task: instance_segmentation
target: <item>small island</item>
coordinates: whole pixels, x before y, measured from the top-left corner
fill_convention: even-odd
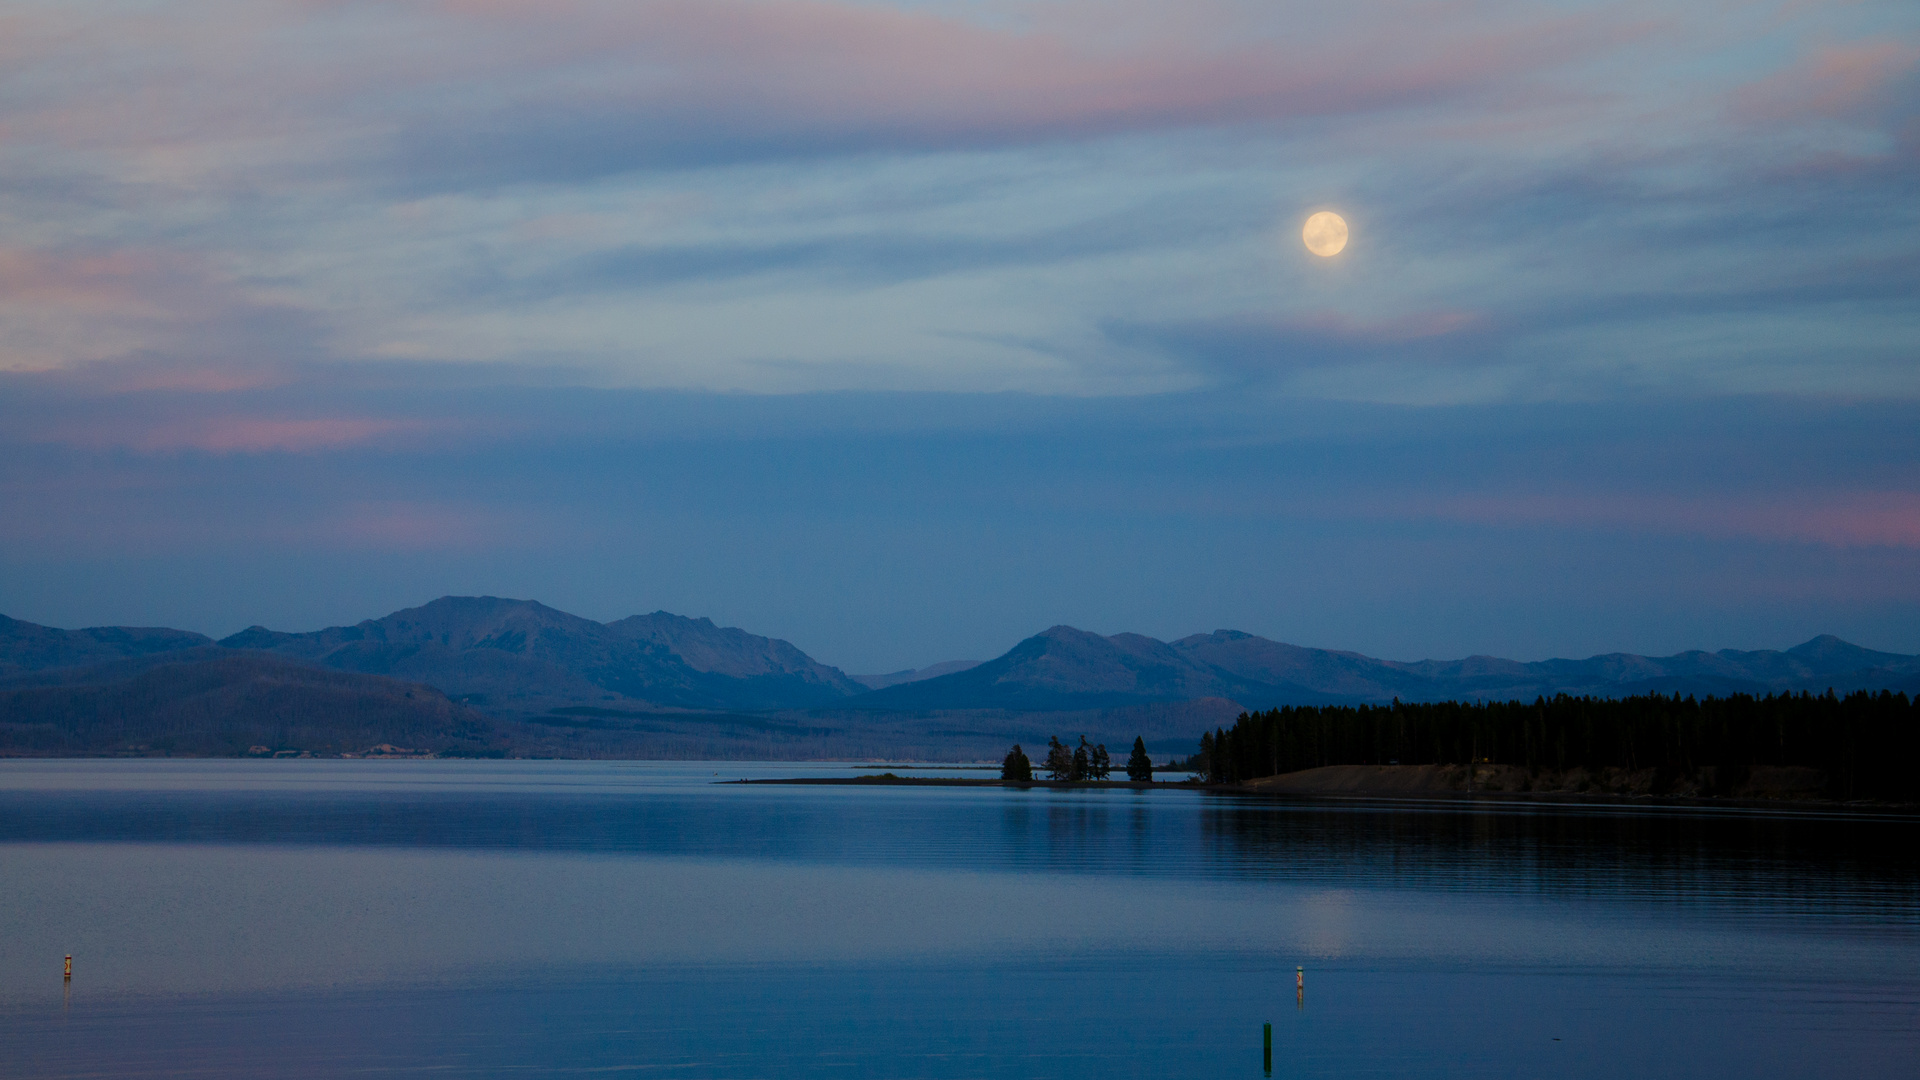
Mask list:
[[[854,777],[820,778],[780,778],[728,781],[750,784],[874,785],[956,787],[1049,787],[1142,788],[1152,786],[1154,767],[1141,737],[1136,737],[1126,768],[1127,780],[1111,780],[1111,758],[1104,744],[1090,744],[1083,734],[1077,747],[1070,749],[1055,736],[1049,739],[1048,753],[1042,764],[1046,777],[1036,778],[1032,762],[1018,743],[1004,756],[999,779],[948,777],[910,777],[890,772]]]
[[[1072,749],[1053,736],[1038,770],[1018,743],[1005,755],[999,779],[911,777],[890,773],[850,778],[773,779],[741,782],[921,786],[1158,787],[1266,797],[1475,798],[1746,803],[1793,802],[1903,809],[1920,805],[1920,783],[1910,768],[1920,735],[1920,703],[1899,692],[1701,697],[1653,694],[1614,699],[1561,695],[1532,702],[1396,702],[1383,706],[1302,706],[1241,713],[1234,726],[1202,734],[1197,754],[1177,766],[1191,777],[1182,783],[1156,785],[1143,740],[1136,738],[1124,781],[1112,780],[1107,750],[1082,738]]]

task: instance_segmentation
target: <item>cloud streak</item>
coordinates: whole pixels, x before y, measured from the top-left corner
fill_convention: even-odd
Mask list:
[[[1731,497],[1723,495],[1684,496],[1622,493],[1560,494],[1503,493],[1434,497],[1416,494],[1375,508],[1374,513],[1397,520],[1431,520],[1514,528],[1546,527],[1574,531],[1592,530],[1729,540],[1812,544],[1846,549],[1879,547],[1920,550],[1920,491],[1833,491],[1780,491],[1763,496]]]
[[[420,421],[345,417],[291,418],[223,416],[183,422],[162,422],[136,430],[102,427],[61,430],[54,437],[64,444],[96,449],[123,448],[146,452],[193,450],[222,454],[241,453],[302,453],[366,445],[398,433],[417,433],[429,426]]]
[[[824,153],[973,148],[1204,125],[1284,122],[1408,108],[1421,110],[1635,40],[1650,28],[1584,15],[1555,15],[1491,7],[1397,4],[1391,31],[1371,22],[1302,18],[1293,30],[1262,24],[1223,39],[1197,40],[1170,25],[1148,42],[1100,42],[1091,22],[1013,29],[928,11],[820,2],[720,1],[570,6],[559,20],[547,5],[454,5],[453,31],[526,42],[507,50],[507,70],[566,63],[580,74],[563,82],[532,81],[506,107],[462,123],[409,126],[407,140],[415,169],[455,161],[477,171],[518,167],[538,176]],[[1217,23],[1227,12],[1199,5],[1193,13],[1198,24]]]
[[[1834,354],[1852,367],[1844,386],[1914,394],[1891,341],[1913,316],[1916,30],[1887,3],[1754,14],[1621,0],[1550,9],[1491,0],[1272,6],[1208,0],[1179,9],[1139,3],[878,4],[813,0],[312,3],[198,0],[130,11],[28,3],[10,11],[0,146],[0,367],[17,370],[143,358],[187,367],[400,357],[545,365],[623,384],[766,390],[900,387],[1143,393],[1347,366],[1353,377],[1295,383],[1298,392],[1404,400],[1619,392],[1649,365],[1709,390],[1819,385]],[[1352,213],[1357,239],[1336,265],[1306,265],[1289,230],[1309,207],[1338,203]],[[1756,315],[1795,324],[1766,332],[1759,350],[1741,328]]]
[[[0,379],[0,612],[69,626],[121,620],[83,613],[98,597],[128,598],[226,632],[257,620],[317,626],[453,592],[533,595],[604,618],[662,607],[789,634],[837,659],[902,650],[901,663],[987,651],[1056,621],[1169,636],[1228,625],[1294,641],[1410,656],[1485,651],[1525,655],[1793,643],[1825,630],[1912,652],[1920,566],[1920,433],[1907,406],[1780,397],[1418,408],[1293,401],[1262,387],[1137,398],[1067,399],[1030,395],[872,394],[772,396],[621,391],[503,382],[497,370],[394,364],[358,370],[314,364],[277,385],[132,388],[110,372]],[[89,423],[128,433],[110,445],[58,435]]]
[[[177,17],[129,15],[81,22],[58,10],[30,9],[14,18],[17,62],[35,77],[4,120],[14,135],[123,155],[144,177],[190,176],[194,145],[204,147],[203,177],[264,152],[309,161],[297,144],[333,130],[330,153],[391,140],[416,170],[450,166],[527,177],[779,154],[990,146],[1196,125],[1283,121],[1435,105],[1641,39],[1652,22],[1597,13],[1551,14],[1517,5],[1394,3],[1387,19],[1337,19],[1324,6],[1298,10],[1283,23],[1228,4],[1202,4],[1141,40],[1116,40],[1102,31],[1147,9],[1031,5],[1025,26],[982,22],[951,12],[808,0],[659,0],[645,4],[196,4]],[[53,68],[63,61],[117,59],[106,80],[63,80]]]
[[[1904,105],[1903,113],[1912,114],[1912,100],[1901,101],[1900,90],[1911,88],[1920,65],[1920,45],[1897,39],[1876,39],[1840,45],[1820,45],[1790,67],[1739,88],[1735,98],[1736,115],[1753,122],[1777,121],[1870,120],[1889,108]]]

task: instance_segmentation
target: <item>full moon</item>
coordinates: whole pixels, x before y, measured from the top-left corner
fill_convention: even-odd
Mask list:
[[[1322,211],[1313,214],[1306,220],[1302,234],[1305,245],[1313,254],[1324,257],[1330,257],[1339,253],[1346,246],[1349,236],[1347,223],[1341,216],[1330,211]]]

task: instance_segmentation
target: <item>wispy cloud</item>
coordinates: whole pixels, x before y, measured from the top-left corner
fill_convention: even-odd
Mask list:
[[[145,452],[196,450],[214,453],[308,452],[364,445],[397,433],[417,433],[428,427],[423,421],[342,417],[296,418],[220,416],[188,421],[166,421],[131,430],[120,426],[67,428],[50,435],[62,443],[92,448],[122,447]]]
[[[891,387],[1139,394],[1347,365],[1351,376],[1295,382],[1297,393],[1433,401],[1638,390],[1659,381],[1715,391],[1821,385],[1840,361],[1848,391],[1915,392],[1890,344],[1916,314],[1911,244],[1919,37],[1891,0],[1767,10],[1616,0],[1553,9],[1503,0],[1154,4],[1029,1],[898,5],[838,0],[371,2],[184,0],[128,10],[27,2],[8,11],[0,133],[0,367],[19,370],[142,358],[202,371],[209,365],[413,358],[566,368],[606,383],[774,391]],[[1291,233],[1307,208],[1337,204],[1354,214],[1355,244],[1332,264],[1311,263]]]
[[[266,290],[253,289],[218,270],[203,253],[151,246],[98,248],[66,245],[41,248],[0,246],[0,370],[53,370],[96,361],[133,362],[146,381],[183,377],[158,374],[162,365],[205,372],[207,361],[250,361],[256,366],[311,358],[326,335],[314,313]]]
[[[1905,404],[1774,397],[1412,408],[1290,400],[1266,385],[1136,398],[926,394],[756,395],[649,392],[516,383],[481,365],[312,366],[283,370],[280,385],[132,388],[105,375],[0,377],[0,611],[74,626],[113,620],[79,613],[87,597],[136,597],[162,611],[218,611],[212,623],[354,618],[447,591],[531,595],[606,618],[664,606],[870,654],[899,646],[913,659],[993,649],[1055,621],[1167,635],[1230,626],[1288,639],[1395,655],[1548,654],[1795,642],[1825,629],[1912,652],[1920,566],[1920,432]]]
[[[1605,51],[1647,32],[1646,24],[1517,8],[1396,4],[1390,29],[1373,20],[1331,20],[1307,11],[1290,26],[1227,7],[1192,6],[1193,21],[1162,24],[1149,40],[1114,41],[1099,31],[1130,10],[1036,7],[1040,17],[1017,27],[983,24],[952,13],[837,3],[718,0],[714,2],[568,6],[560,19],[549,5],[494,4],[454,6],[454,34],[510,35],[522,44],[488,54],[510,71],[566,63],[574,78],[530,81],[515,100],[463,124],[421,126],[408,132],[415,167],[456,160],[478,171],[519,168],[536,177],[768,156],[989,146],[1186,126],[1294,120],[1435,105],[1498,85],[1508,78]],[[1222,21],[1239,22],[1238,33],[1218,33]]]
[[[325,514],[304,520],[288,517],[261,524],[256,537],[299,549],[340,549],[356,551],[451,552],[497,552],[525,548],[553,541],[556,522],[495,505],[425,499],[356,501],[329,508]]]
[[[1916,111],[1910,95],[1901,91],[1911,90],[1920,75],[1920,44],[1902,39],[1875,39],[1842,45],[1819,45],[1792,65],[1739,88],[1734,99],[1738,115],[1751,121],[1874,120],[1891,107],[1910,115]]]
[[[1742,496],[1609,493],[1411,495],[1371,506],[1374,514],[1405,520],[1434,520],[1505,527],[1549,527],[1567,530],[1813,544],[1842,548],[1884,547],[1920,550],[1920,491],[1797,491],[1789,490]]]
[[[133,177],[211,180],[274,159],[313,163],[316,137],[332,155],[395,152],[419,178],[450,169],[476,177],[534,179],[789,154],[975,147],[1195,125],[1279,121],[1435,105],[1644,38],[1654,23],[1631,13],[1556,13],[1521,5],[1394,2],[1373,18],[1341,17],[1324,5],[1290,11],[1284,19],[1235,4],[1203,2],[1133,38],[1112,32],[1154,10],[1148,5],[1027,4],[1012,20],[966,7],[901,9],[826,0],[657,0],[640,3],[199,4],[181,11],[82,19],[60,9],[26,8],[13,19],[16,60],[37,92],[20,96],[4,121],[12,131],[71,148],[123,155]],[[112,59],[106,80],[61,76],[62,61]]]

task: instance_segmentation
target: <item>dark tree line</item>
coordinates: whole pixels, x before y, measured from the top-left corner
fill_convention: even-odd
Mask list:
[[[1042,763],[1049,779],[1071,781],[1108,780],[1112,769],[1110,755],[1103,744],[1090,745],[1083,735],[1077,748],[1070,749],[1056,737],[1050,738],[1047,756]],[[1034,778],[1032,762],[1017,743],[1003,759],[1002,780],[1030,781]],[[1151,781],[1152,766],[1141,737],[1136,737],[1132,753],[1126,766],[1129,779]]]
[[[1057,737],[1050,737],[1048,755],[1043,764],[1049,779],[1071,781],[1107,779],[1111,771],[1108,753],[1103,745],[1093,746],[1082,735],[1078,747],[1069,750]]]
[[[1543,770],[1618,768],[1657,770],[1656,790],[1714,767],[1723,786],[1737,786],[1755,765],[1808,767],[1826,771],[1833,798],[1919,801],[1920,701],[1901,693],[1860,691],[1841,697],[1826,693],[1694,698],[1656,695],[1613,699],[1561,696],[1532,702],[1402,703],[1378,706],[1285,707],[1240,715],[1233,727],[1205,734],[1192,766],[1211,783],[1229,783],[1320,766],[1363,764],[1452,764],[1483,761]]]

